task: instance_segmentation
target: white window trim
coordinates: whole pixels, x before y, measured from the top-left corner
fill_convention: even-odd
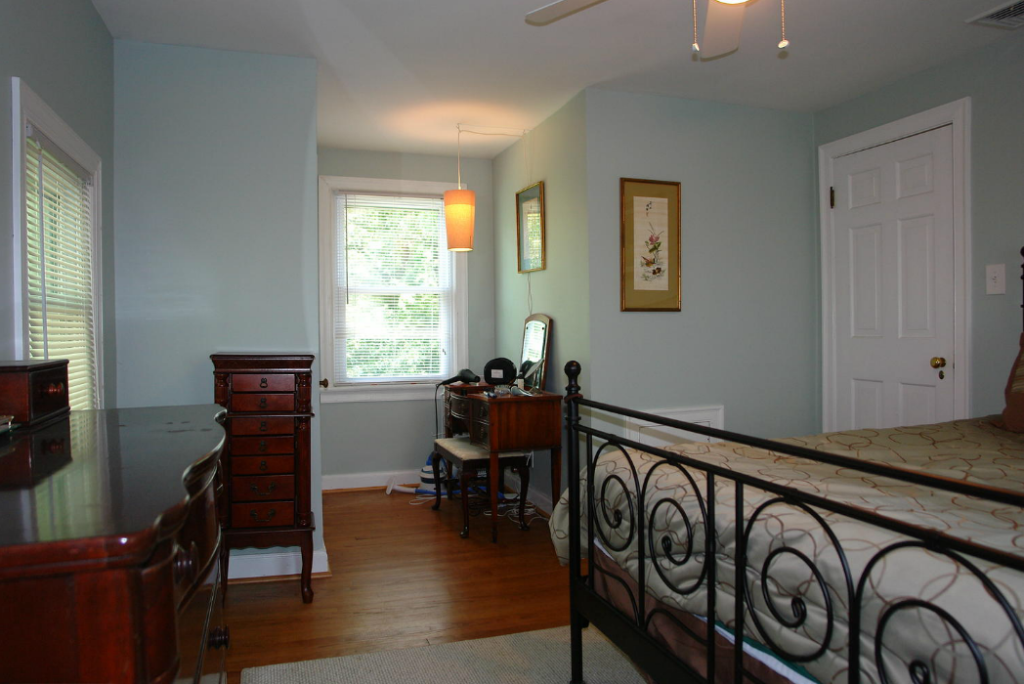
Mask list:
[[[26,243],[24,237],[26,229],[26,209],[25,198],[26,176],[24,148],[26,125],[30,123],[41,131],[76,162],[92,175],[92,196],[91,206],[93,266],[96,359],[97,409],[105,406],[104,376],[103,294],[102,271],[102,159],[67,123],[18,77],[12,77],[12,209],[14,310],[15,336],[14,345],[16,358],[26,359],[28,354],[28,327],[26,323],[28,303],[28,277]]]
[[[335,290],[333,280],[336,255],[333,197],[336,192],[373,193],[385,193],[399,195],[443,195],[444,191],[458,189],[455,184],[436,182],[329,176],[319,176],[320,347],[321,368],[328,377],[334,367],[334,354],[333,323]],[[321,403],[343,403],[393,401],[434,400],[436,383],[420,382],[364,383],[329,387],[320,391]],[[468,366],[468,284],[467,254],[455,253],[453,308],[454,333],[453,338],[453,368],[458,369]]]

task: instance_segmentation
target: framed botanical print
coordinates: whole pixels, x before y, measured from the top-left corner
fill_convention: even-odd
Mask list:
[[[620,182],[621,236],[621,311],[681,311],[680,210],[680,183],[622,178]]]
[[[540,181],[516,193],[517,221],[517,247],[518,273],[526,273],[546,269],[545,221],[544,198],[544,182]]]

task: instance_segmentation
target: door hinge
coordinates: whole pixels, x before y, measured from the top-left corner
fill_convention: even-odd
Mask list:
[[[830,208],[835,209],[835,190],[833,186],[830,186],[829,192]]]

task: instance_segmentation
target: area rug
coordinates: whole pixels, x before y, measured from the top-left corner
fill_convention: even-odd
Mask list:
[[[244,669],[241,676],[242,684],[420,684],[437,682],[447,684],[479,684],[483,682],[500,682],[504,684],[565,684],[570,681],[569,627],[551,629],[438,645]],[[592,627],[583,631],[584,677],[587,684],[642,684],[644,680],[627,658]]]

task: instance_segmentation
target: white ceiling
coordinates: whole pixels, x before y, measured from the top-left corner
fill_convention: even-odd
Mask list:
[[[692,5],[690,0],[609,0],[543,28],[526,25],[524,14],[549,0],[92,0],[114,38],[170,44],[310,57],[318,61],[318,143],[331,147],[454,155],[457,123],[524,129],[537,125],[585,87],[591,86],[798,111],[813,111],[839,103],[1008,35],[1008,31],[965,24],[965,20],[999,5],[1004,0],[788,0],[786,7],[789,50],[778,52],[780,0],[755,0],[748,6],[739,51],[705,63],[692,57]],[[463,155],[491,158],[515,139],[462,135]],[[697,0],[701,21],[708,0]]]

